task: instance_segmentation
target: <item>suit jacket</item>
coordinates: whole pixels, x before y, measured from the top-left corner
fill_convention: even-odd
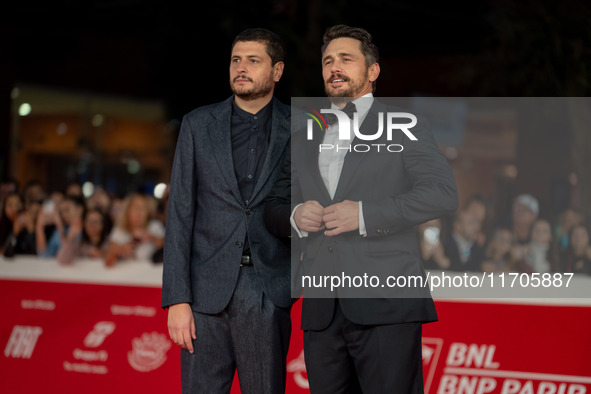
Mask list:
[[[268,198],[265,215],[269,229],[284,237],[289,231],[289,212],[299,203],[314,199],[325,207],[345,200],[362,201],[367,236],[360,236],[358,230],[331,237],[324,236],[323,232],[311,233],[300,241],[303,275],[319,273],[319,267],[326,268],[338,276],[342,273],[359,274],[380,271],[395,275],[424,275],[415,229],[416,225],[453,212],[458,208],[457,190],[452,172],[435,142],[426,122],[420,119],[412,131],[419,141],[410,141],[402,132],[394,133],[392,141],[387,141],[385,132],[380,140],[368,142],[354,138],[352,143],[399,144],[405,146],[401,153],[387,152],[385,148],[364,153],[351,151],[347,153],[334,197],[332,200],[321,178],[318,166],[318,147],[323,135],[315,132],[313,141],[307,141],[305,129],[292,134],[292,157],[284,164],[282,175]],[[341,290],[338,300],[345,316],[352,322],[366,325],[393,324],[405,322],[425,322],[438,320],[431,296],[414,298],[378,296],[371,298],[347,298],[346,290]],[[330,324],[334,310],[335,298],[309,298],[304,288],[302,330],[322,330]],[[376,99],[359,130],[364,134],[373,134],[378,127],[378,112],[400,112],[399,108],[387,107]]]
[[[238,278],[245,237],[247,233],[254,267],[264,292],[279,307],[288,307],[292,304],[289,282],[290,275],[289,242],[270,233],[263,222],[263,212],[265,199],[280,173],[290,137],[290,111],[288,106],[274,98],[269,145],[261,172],[247,205],[241,196],[234,170],[231,141],[231,129],[232,97],[223,102],[195,109],[183,118],[176,149],[172,173],[165,234],[162,307],[188,301],[194,311],[213,314],[222,311],[230,301]]]

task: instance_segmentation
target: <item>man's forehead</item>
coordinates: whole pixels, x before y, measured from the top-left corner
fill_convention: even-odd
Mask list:
[[[266,53],[266,46],[264,42],[256,41],[237,41],[234,45],[232,49],[232,54],[239,53],[248,52],[252,52],[261,55]]]
[[[357,54],[361,54],[361,41],[353,38],[345,37],[341,37],[332,40],[329,42],[324,52],[324,56],[333,55],[341,53]]]

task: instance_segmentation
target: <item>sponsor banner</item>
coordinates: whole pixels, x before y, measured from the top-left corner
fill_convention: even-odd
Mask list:
[[[2,322],[0,326],[0,369],[2,373],[0,391],[10,393],[58,392],[63,393],[89,393],[180,392],[179,350],[169,340],[166,325],[166,312],[160,309],[160,288],[95,285],[70,283],[38,282],[2,280],[0,284],[0,293],[4,302]]]
[[[86,284],[0,280],[0,294],[4,301],[4,313],[0,325],[0,348],[1,392],[120,393],[143,392],[180,392],[179,348],[169,340],[166,325],[166,312],[160,309],[160,289],[151,287],[94,285]],[[433,394],[457,394],[488,393],[511,394],[591,394],[591,306],[535,305],[483,302],[436,301],[440,322],[425,325],[423,329],[423,357],[425,392]],[[299,328],[301,304],[298,300],[292,311],[293,329],[287,364],[287,394],[309,393],[303,350],[303,335]],[[241,392],[235,383],[231,394]]]
[[[423,361],[426,392],[436,394],[484,393],[503,394],[576,394],[591,393],[591,306],[535,305],[471,302],[448,302],[440,301],[436,303],[440,322],[423,325]]]

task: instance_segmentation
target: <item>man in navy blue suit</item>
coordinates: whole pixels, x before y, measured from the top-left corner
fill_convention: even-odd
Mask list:
[[[274,89],[283,74],[285,52],[283,43],[276,34],[264,29],[250,29],[238,34],[233,43],[230,64],[230,85],[234,95],[223,102],[195,109],[184,117],[177,144],[171,180],[165,239],[162,306],[168,309],[168,326],[171,339],[181,347],[181,376],[183,393],[228,393],[237,369],[242,393],[278,393],[285,391],[286,359],[291,329],[290,312],[292,301],[290,295],[289,241],[272,235],[264,225],[262,215],[265,200],[278,176],[285,157],[290,136],[290,108],[273,97]]]

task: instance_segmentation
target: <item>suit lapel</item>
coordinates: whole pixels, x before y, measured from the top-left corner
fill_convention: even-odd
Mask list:
[[[318,199],[322,206],[328,206],[332,200],[322,178],[319,167],[319,147],[324,138],[324,134],[319,132],[313,134],[313,141],[306,141],[306,152],[304,153],[306,156],[306,163],[311,166],[311,172],[312,180],[316,185],[316,189],[320,191],[322,196]],[[294,154],[303,154],[298,152],[297,152]]]
[[[285,106],[273,97],[273,105],[271,125],[271,133],[268,147],[260,174],[253,190],[251,201],[255,201],[259,193],[276,167],[281,165],[280,160],[290,137],[290,131],[289,110],[282,108]]]
[[[231,115],[232,97],[230,97],[212,110],[212,114],[215,120],[209,127],[209,132],[213,151],[216,158],[223,177],[231,191],[238,201],[242,202],[242,198],[239,190],[234,167],[231,140]]]
[[[365,152],[357,152],[353,151],[346,154],[343,166],[333,201],[341,201],[346,193],[347,189],[351,183],[355,172],[359,165],[368,154]],[[372,134],[376,132],[378,128],[378,113],[387,111],[384,105],[380,103],[374,98],[374,102],[367,114],[363,123],[360,128],[360,132],[363,134]],[[351,146],[364,142],[356,137],[351,141]]]

